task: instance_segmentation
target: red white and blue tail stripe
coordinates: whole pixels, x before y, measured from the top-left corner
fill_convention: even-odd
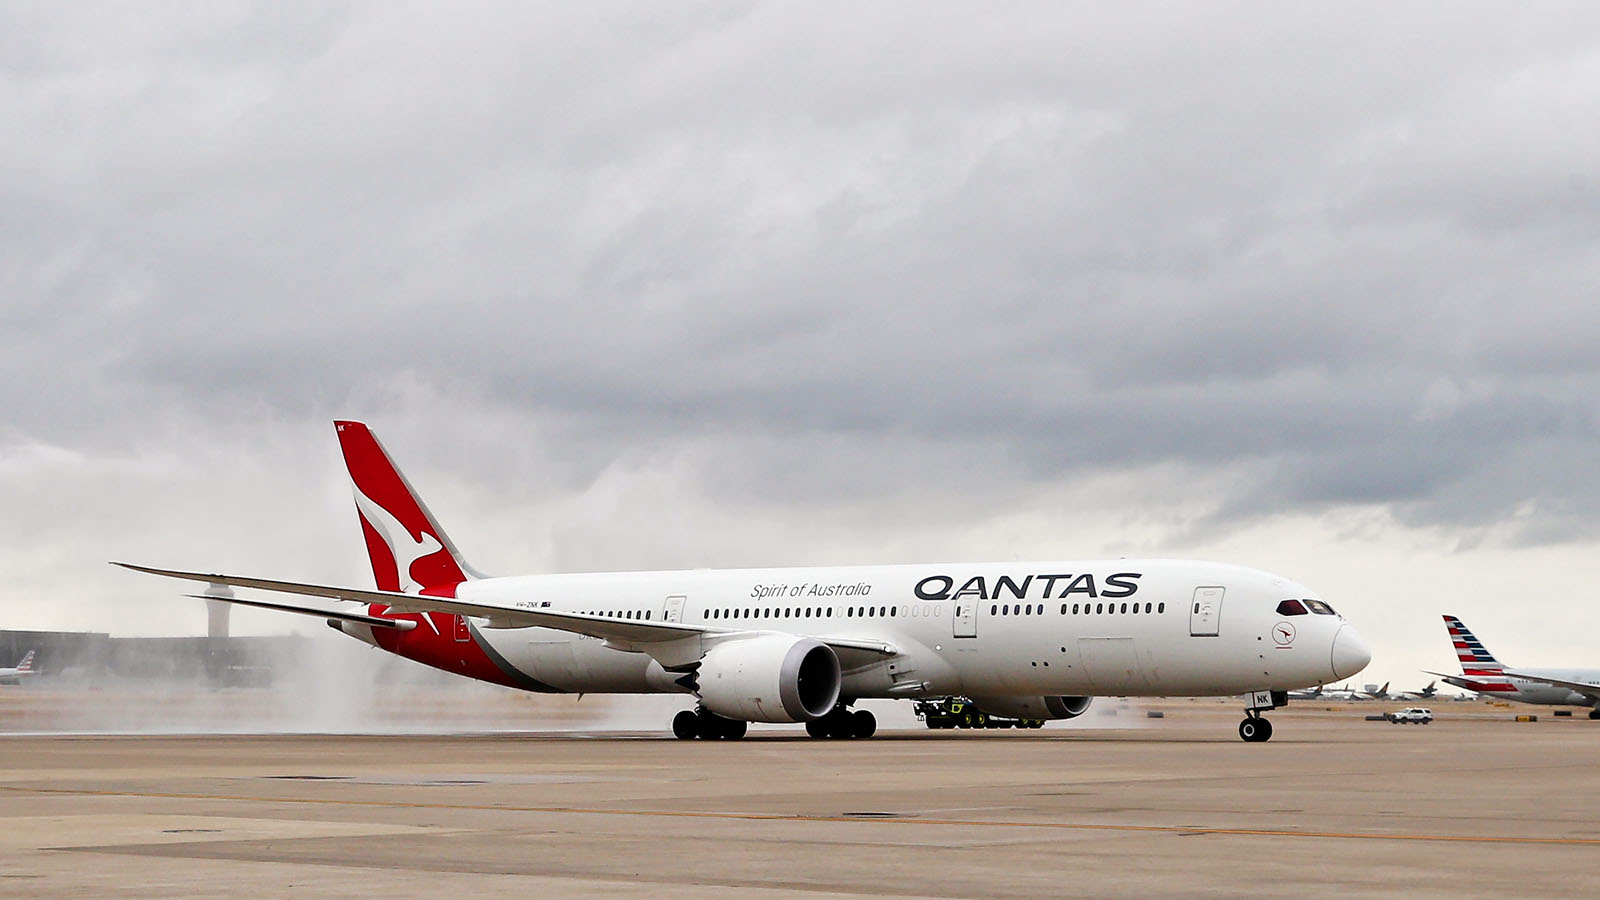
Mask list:
[[[1449,615],[1443,617],[1461,665],[1464,678],[1470,689],[1481,692],[1498,693],[1515,693],[1517,689],[1505,674],[1505,666],[1492,655],[1459,618]]]

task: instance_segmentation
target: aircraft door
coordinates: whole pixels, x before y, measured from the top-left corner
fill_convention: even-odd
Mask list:
[[[451,616],[454,620],[454,638],[456,642],[470,642],[471,638],[468,624],[467,617],[460,615]]]
[[[953,602],[953,638],[976,638],[977,598],[971,597],[958,597]]]
[[[1191,636],[1217,636],[1220,613],[1225,591],[1224,587],[1197,587],[1194,592],[1190,615]]]
[[[686,597],[681,595],[674,595],[666,598],[663,614],[664,621],[671,622],[681,622],[682,612],[686,602]]]

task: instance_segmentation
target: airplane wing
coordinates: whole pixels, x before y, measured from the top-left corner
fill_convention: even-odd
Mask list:
[[[648,651],[646,646],[696,636],[715,639],[731,639],[752,634],[751,630],[651,620],[629,620],[542,608],[531,609],[463,601],[452,597],[320,585],[247,577],[179,571],[115,562],[117,566],[149,574],[207,583],[213,586],[237,587],[354,602],[385,604],[394,612],[408,613],[433,611],[486,619],[490,628],[544,627],[590,636],[607,641],[620,649]],[[886,642],[867,639],[815,636],[841,654],[841,664],[847,670],[877,659],[897,655],[898,649]],[[207,599],[251,605],[308,615],[330,615],[326,610],[243,600],[226,596],[199,595]],[[347,614],[331,614],[335,618],[347,618]],[[378,618],[362,616],[357,621]],[[392,620],[381,620],[393,628]]]
[[[209,600],[331,619],[354,622],[402,631],[410,630],[416,627],[416,622],[409,620],[399,620],[340,611],[245,599],[235,597],[200,594],[184,595],[196,599]]]
[[[1504,673],[1510,677],[1519,678],[1565,688],[1584,695],[1592,700],[1600,702],[1600,683],[1591,683],[1572,681],[1508,670]]]

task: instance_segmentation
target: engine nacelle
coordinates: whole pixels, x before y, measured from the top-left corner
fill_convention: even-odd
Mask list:
[[[706,708],[723,717],[747,721],[782,723],[816,720],[831,712],[837,704],[841,686],[841,668],[833,649],[814,639],[782,635],[769,635],[719,643],[706,653],[697,672],[698,696]]]
[[[1071,719],[1083,714],[1091,704],[1093,696],[1005,696],[1001,697],[978,697],[972,699],[980,710],[991,715],[1008,718],[1046,720]]]

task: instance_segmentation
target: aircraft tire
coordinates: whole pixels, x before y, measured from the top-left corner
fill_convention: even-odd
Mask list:
[[[681,740],[691,740],[699,735],[698,718],[692,710],[682,710],[672,720],[672,729],[675,737]]]
[[[828,737],[828,732],[823,719],[818,719],[805,722],[805,728],[808,735],[813,738],[824,738]]]
[[[877,725],[875,717],[869,710],[856,710],[850,717],[850,736],[859,739],[871,738],[875,733]]]
[[[1271,724],[1268,720],[1258,717],[1248,717],[1240,722],[1238,729],[1239,737],[1246,742],[1264,742],[1270,739],[1272,732]]]
[[[735,740],[743,738],[747,731],[748,723],[742,720],[729,719],[702,709],[695,713],[695,726],[698,738],[710,740]]]
[[[1600,708],[1595,709],[1591,709],[1588,716],[1591,720],[1600,720]]]

